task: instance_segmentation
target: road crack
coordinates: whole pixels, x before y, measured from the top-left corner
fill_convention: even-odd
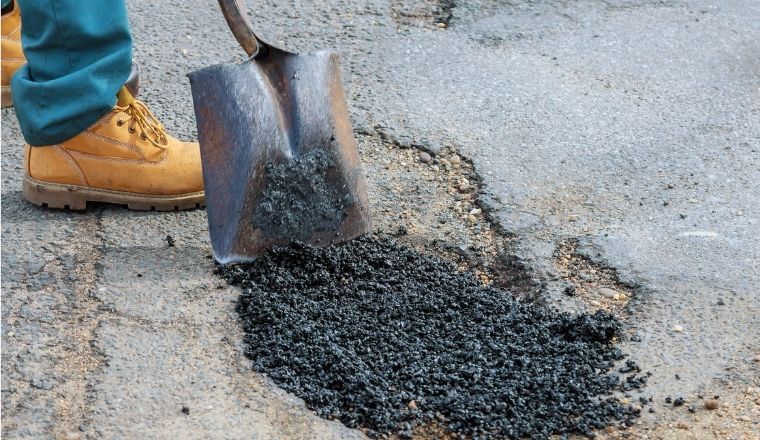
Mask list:
[[[94,345],[95,332],[103,318],[101,303],[93,292],[99,278],[99,264],[103,251],[101,212],[77,219],[75,240],[71,240],[69,245],[60,250],[61,255],[68,256],[65,263],[61,264],[61,276],[72,289],[72,294],[67,298],[68,312],[59,315],[62,322],[62,338],[65,342],[54,368],[55,375],[66,379],[56,389],[57,397],[55,401],[56,422],[54,426],[54,438],[76,438],[80,431],[87,430],[92,401],[90,379],[93,373],[101,369],[105,361]]]

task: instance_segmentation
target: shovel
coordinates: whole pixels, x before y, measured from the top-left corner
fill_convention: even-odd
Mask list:
[[[216,65],[189,73],[200,144],[210,237],[215,259],[222,264],[250,261],[271,247],[297,241],[319,246],[327,246],[354,238],[370,231],[371,221],[365,183],[344,97],[338,55],[330,50],[301,54],[291,53],[263,42],[254,34],[241,0],[218,0],[231,31],[250,58],[245,63]]]

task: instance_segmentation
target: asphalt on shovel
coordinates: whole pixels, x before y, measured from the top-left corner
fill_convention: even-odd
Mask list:
[[[326,246],[351,239],[370,231],[371,223],[365,182],[347,109],[337,54],[330,51],[296,54],[266,44],[254,34],[241,0],[218,0],[225,18],[235,37],[249,56],[249,60],[241,64],[224,64],[212,66],[189,74],[195,110],[202,161],[209,229],[214,257],[221,263],[250,261],[270,247],[298,241],[318,246]]]

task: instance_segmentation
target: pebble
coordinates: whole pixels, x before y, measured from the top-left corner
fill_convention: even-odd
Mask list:
[[[416,401],[415,400],[411,400],[407,405],[410,410],[417,410],[418,406]]]
[[[181,51],[183,55],[187,55],[188,54],[188,50],[186,49],[182,49]]]
[[[571,222],[576,222],[578,220],[578,216],[576,215],[571,215],[568,217],[568,221]]]
[[[683,328],[681,325],[674,325],[672,329],[675,332],[683,332],[684,329]]]
[[[430,167],[432,171],[437,172],[440,170],[439,166],[437,165],[433,165]]]
[[[449,158],[449,162],[454,165],[457,165],[461,163],[461,159],[458,155],[454,154]]]
[[[477,216],[481,214],[482,213],[482,209],[478,208],[474,208],[468,213],[471,215]]]
[[[715,400],[711,400],[713,399],[705,401],[704,405],[705,409],[710,410],[714,410],[718,408],[718,402]]]
[[[609,298],[614,298],[618,293],[613,289],[606,287],[602,287],[597,290],[598,293],[603,296]]]
[[[760,355],[756,355],[753,359],[754,362],[760,362]]]
[[[475,215],[469,214],[468,213],[467,218],[470,223],[476,223],[478,219],[477,218]]]
[[[423,163],[427,163],[431,162],[432,158],[430,154],[426,152],[421,152],[419,155],[419,160]]]

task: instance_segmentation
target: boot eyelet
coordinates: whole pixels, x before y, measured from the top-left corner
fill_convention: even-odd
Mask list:
[[[128,130],[130,134],[131,132],[133,135],[136,131],[134,127],[130,127]]]
[[[122,126],[124,125],[124,121],[120,119],[118,119],[117,122],[117,126]]]
[[[140,136],[143,141],[148,140],[148,138],[146,134],[144,133],[142,133],[141,136]]]

